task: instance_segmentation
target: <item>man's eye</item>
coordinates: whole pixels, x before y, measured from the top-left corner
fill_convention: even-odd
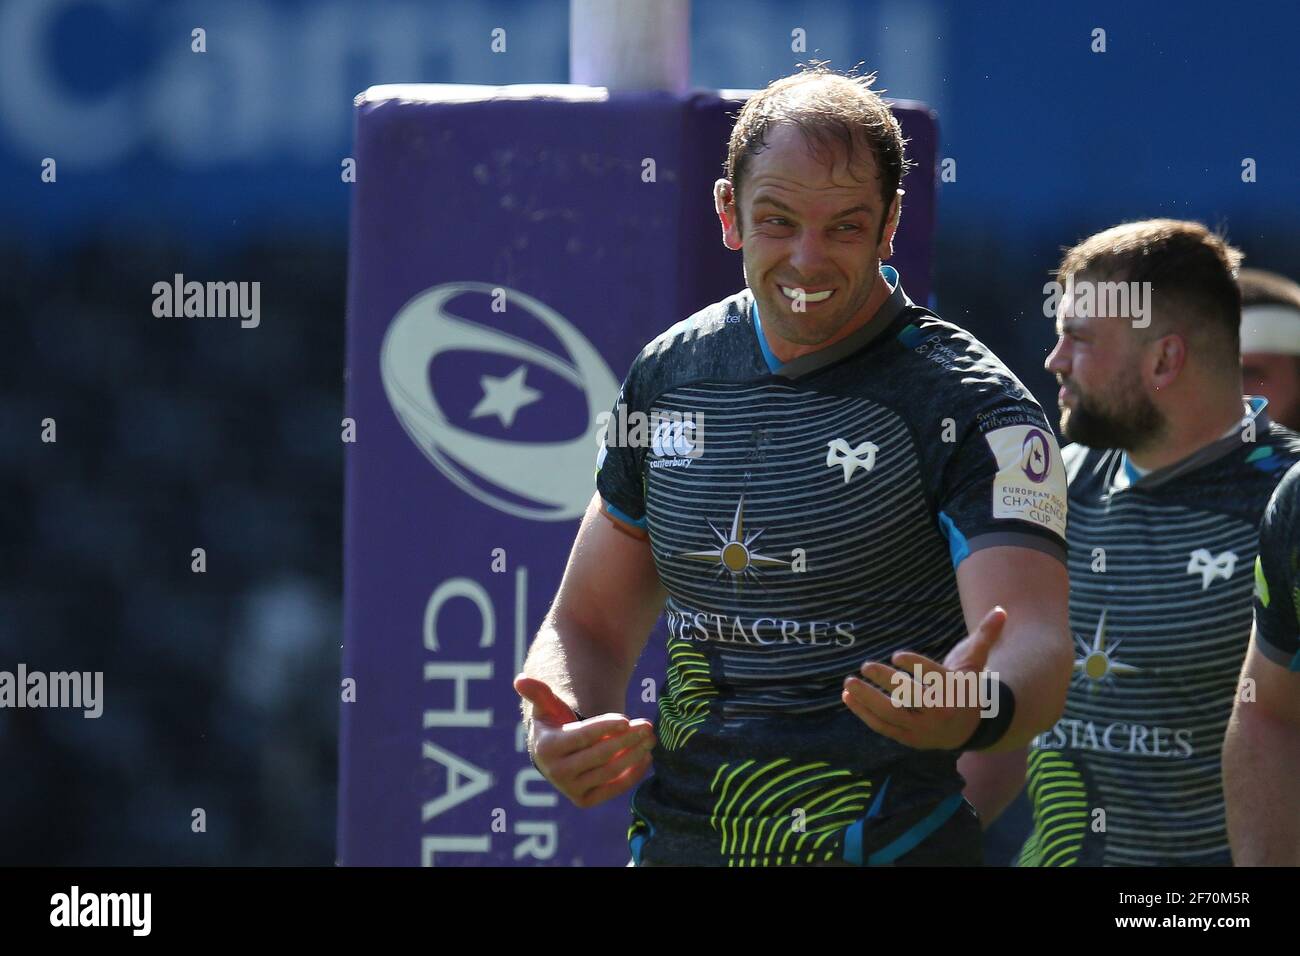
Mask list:
[[[781,217],[770,217],[764,220],[765,222],[780,225],[789,225],[788,221]]]
[[[838,229],[858,230],[861,228],[855,224],[843,224],[839,226],[836,228]]]

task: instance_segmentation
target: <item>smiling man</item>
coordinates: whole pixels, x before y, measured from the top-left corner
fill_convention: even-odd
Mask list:
[[[1059,717],[1069,676],[1064,555],[1065,483],[1059,450],[1041,409],[1002,363],[970,335],[910,301],[888,259],[899,223],[905,148],[898,123],[870,83],[816,66],[755,94],[740,112],[714,198],[726,247],[742,252],[747,288],[670,327],[645,347],[626,376],[616,409],[654,422],[647,442],[623,441],[626,429],[610,427],[598,461],[597,486],[554,603],[517,681],[535,761],[558,789],[584,807],[638,787],[628,845],[637,865],[801,865],[980,864],[979,820],[963,795],[956,759],[966,750],[1019,748]],[[660,612],[667,614],[669,662],[656,728],[620,714],[635,663]]]

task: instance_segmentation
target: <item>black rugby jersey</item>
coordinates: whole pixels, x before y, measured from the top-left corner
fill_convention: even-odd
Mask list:
[[[1288,471],[1276,489],[1266,509],[1260,532],[1260,546],[1255,568],[1254,608],[1258,649],[1267,658],[1292,671],[1300,671],[1300,465]]]
[[[1221,747],[1251,629],[1253,568],[1259,548],[1259,525],[1268,499],[1283,472],[1300,457],[1300,437],[1266,418],[1263,399],[1250,397],[1246,415],[1233,432],[1177,463],[1139,476],[1121,451],[1068,446],[1064,453],[1069,479],[1070,624],[1076,646],[1075,674],[1061,720],[1031,743],[1026,777],[1035,826],[1020,854],[1019,865],[1230,865],[1221,780]]]
[[[908,300],[892,267],[881,268],[893,293],[869,324],[837,343],[783,365],[768,350],[753,295],[747,288],[671,327],[640,352],[623,385],[598,463],[597,486],[611,517],[646,534],[667,596],[669,669],[660,694],[654,772],[635,791],[629,845],[637,864],[769,865],[891,862],[962,809],[956,751],[916,751],[873,732],[841,701],[842,681],[866,662],[907,648],[939,660],[967,634],[953,568],[972,551],[1001,544],[1033,548],[1064,558],[1065,480],[1059,449],[1041,408],[1006,367],[975,338]]]

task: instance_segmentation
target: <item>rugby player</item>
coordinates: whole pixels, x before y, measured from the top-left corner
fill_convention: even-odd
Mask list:
[[[1223,772],[1229,837],[1234,865],[1300,866],[1300,604],[1300,468],[1291,468],[1278,486],[1266,510],[1260,533],[1260,552],[1255,564],[1254,627],[1242,674],[1242,681],[1224,743]]]
[[[1244,386],[1247,392],[1268,398],[1270,416],[1277,422],[1293,430],[1300,430],[1300,285],[1281,275],[1258,269],[1242,269],[1238,278],[1242,294],[1241,342]]]
[[[1162,219],[1117,225],[1066,251],[1057,273],[1066,290],[1057,308],[1058,341],[1044,364],[1060,382],[1059,400],[1069,482],[1070,623],[1076,646],[1074,676],[1063,718],[1028,748],[1027,781],[1035,825],[1019,856],[1020,865],[1230,865],[1220,765],[1223,739],[1251,629],[1252,568],[1259,548],[1259,523],[1270,495],[1285,470],[1300,457],[1300,438],[1268,419],[1263,398],[1241,395],[1239,253],[1199,223]],[[960,767],[971,783],[966,793],[987,821],[994,819],[1026,781],[1025,756],[967,754]],[[1106,282],[1126,295],[1102,295]]]
[[[755,94],[739,114],[714,199],[726,247],[742,252],[747,287],[663,331],[633,361],[614,411],[658,420],[650,441],[633,442],[611,423],[598,460],[597,489],[581,525],[557,595],[517,681],[535,764],[568,799],[585,808],[633,788],[629,865],[978,865],[982,860],[979,821],[963,795],[956,759],[966,749],[1021,747],[1060,716],[1070,667],[1064,556],[1065,486],[1059,449],[1041,408],[1000,361],[975,338],[910,301],[888,259],[899,222],[905,147],[899,125],[867,77],[845,77],[816,64]],[[657,727],[621,713],[634,667],[660,611],[667,613],[669,668],[659,695]],[[989,673],[983,708],[974,693],[894,698],[893,694]]]

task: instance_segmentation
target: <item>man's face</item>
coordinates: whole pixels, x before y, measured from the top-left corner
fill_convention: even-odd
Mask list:
[[[1300,357],[1268,353],[1247,352],[1242,354],[1243,368],[1243,387],[1246,394],[1261,395],[1269,400],[1268,414],[1275,421],[1294,430],[1300,430]]]
[[[751,158],[740,198],[739,218],[730,183],[720,179],[714,192],[728,247],[743,250],[745,278],[755,297],[764,325],[789,342],[814,346],[829,339],[855,319],[869,319],[863,312],[879,274],[879,261],[892,255],[892,239],[897,223],[897,198],[887,211],[881,196],[873,158],[867,150],[857,149],[858,161],[851,176],[843,150],[838,150],[832,168],[812,154],[797,127],[782,123],[769,131],[766,148]]]
[[[1061,387],[1058,397],[1061,434],[1067,439],[1094,448],[1118,448],[1130,451],[1139,450],[1160,437],[1165,427],[1164,418],[1150,397],[1143,375],[1143,343],[1128,317],[1077,314],[1074,295],[1064,295],[1057,310],[1057,342],[1044,364],[1047,370],[1055,375]],[[1103,281],[1097,277],[1083,274],[1076,281]]]

